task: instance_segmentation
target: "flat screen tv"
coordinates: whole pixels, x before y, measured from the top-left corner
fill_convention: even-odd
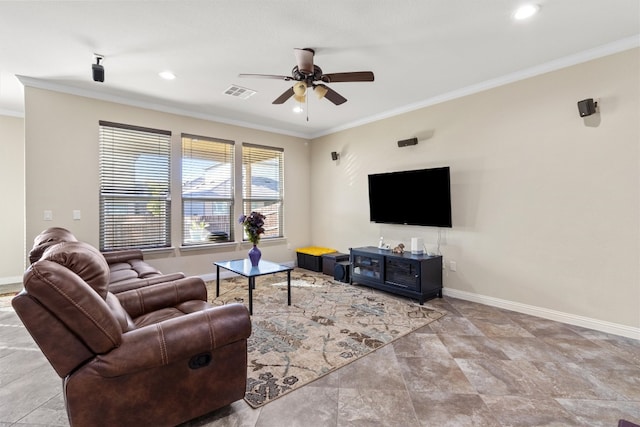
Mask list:
[[[450,184],[450,172],[449,167],[434,168],[375,174],[368,175],[370,221],[378,223],[398,224],[442,227],[452,228]]]

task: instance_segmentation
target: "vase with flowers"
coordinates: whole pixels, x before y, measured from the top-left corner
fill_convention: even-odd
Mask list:
[[[249,240],[253,245],[252,249],[248,253],[252,266],[258,266],[261,257],[261,253],[257,246],[260,240],[260,236],[264,233],[264,224],[265,216],[259,212],[253,211],[248,215],[241,215],[238,220],[243,226]]]

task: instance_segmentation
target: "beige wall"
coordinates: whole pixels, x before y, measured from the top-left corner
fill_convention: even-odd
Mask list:
[[[451,166],[453,227],[442,231],[441,251],[447,261],[456,261],[457,272],[445,271],[445,289],[449,295],[470,298],[580,323],[583,319],[588,326],[604,326],[622,333],[640,337],[640,154],[640,65],[638,48],[613,55],[320,138],[312,142],[312,194],[324,194],[312,199],[312,238],[314,242],[347,251],[349,247],[376,245],[380,236],[393,245],[402,242],[408,246],[412,237],[422,237],[430,250],[435,250],[438,236],[437,228],[370,224],[368,213],[367,174],[441,166]],[[575,102],[589,97],[600,98],[600,114],[580,119]],[[417,146],[398,148],[396,141],[416,136],[420,140]],[[342,153],[337,163],[331,160],[330,151]],[[415,197],[420,197],[420,183],[415,183]]]
[[[3,206],[0,210],[0,233],[3,243],[0,247],[0,285],[21,283],[25,265],[24,258],[24,218],[25,214],[24,205],[24,120],[19,118],[0,116],[0,182],[2,182],[2,194]]]
[[[99,212],[98,121],[103,120],[172,131],[173,158],[180,158],[180,133],[206,136],[236,141],[236,150],[245,142],[284,148],[285,162],[285,228],[286,238],[273,242],[262,241],[260,245],[264,258],[282,263],[295,261],[295,248],[310,244],[310,231],[308,227],[309,207],[309,186],[310,148],[307,140],[160,112],[30,87],[25,87],[26,183],[26,240],[29,244],[40,231],[51,226],[60,226],[70,229],[79,239],[98,246]],[[164,272],[182,271],[190,275],[205,275],[214,273],[213,261],[225,259],[245,258],[250,245],[231,244],[216,248],[181,250],[180,245],[181,215],[179,199],[180,189],[179,163],[175,161],[172,165],[172,236],[173,250],[145,255],[147,259]],[[53,221],[43,221],[43,210],[53,211]],[[73,210],[81,210],[81,220],[73,220]]]

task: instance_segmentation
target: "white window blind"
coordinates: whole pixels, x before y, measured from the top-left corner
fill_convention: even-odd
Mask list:
[[[183,134],[182,139],[182,171],[183,245],[198,245],[233,241],[234,169],[234,142],[230,141]]]
[[[101,121],[99,122],[100,168],[100,249],[104,251],[131,248],[157,248],[170,246],[170,144],[171,132]]]
[[[283,149],[243,143],[242,149],[243,213],[248,215],[251,211],[256,211],[265,215],[265,232],[260,238],[283,237],[283,190],[284,182],[283,171],[284,153]],[[248,236],[244,235],[243,240],[247,240]]]

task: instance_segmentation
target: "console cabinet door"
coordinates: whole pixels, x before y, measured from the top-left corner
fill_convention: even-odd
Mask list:
[[[382,283],[384,279],[383,274],[384,257],[365,255],[354,251],[352,254],[352,275],[369,281]]]
[[[412,260],[407,260],[400,258],[387,257],[385,260],[385,266],[386,276],[385,281],[389,284],[417,291],[420,292],[420,262]]]

